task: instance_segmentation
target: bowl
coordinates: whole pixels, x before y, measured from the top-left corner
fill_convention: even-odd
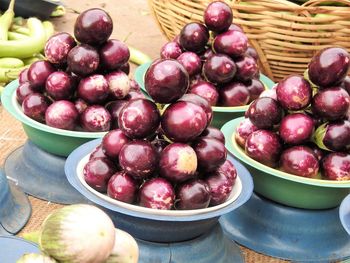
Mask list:
[[[227,122],[235,118],[243,116],[246,110],[248,109],[249,105],[244,105],[246,106],[228,107],[212,106],[213,112],[213,119],[211,125],[215,127],[220,128]],[[139,66],[135,71],[134,77],[138,84],[140,85],[141,89],[146,96],[148,96],[147,92],[144,85],[144,77],[147,70],[152,62],[148,62]],[[270,79],[264,75],[260,73],[260,81],[262,81],[266,89],[271,89],[275,83]]]
[[[341,203],[339,210],[339,216],[341,223],[343,227],[350,236],[350,195],[348,195]]]
[[[14,117],[21,122],[24,130],[30,140],[39,147],[47,152],[57,155],[66,157],[76,148],[81,145],[90,140],[103,137],[106,132],[91,132],[73,131],[54,128],[42,123],[35,121],[24,114],[20,105],[16,99],[16,90],[19,85],[18,80],[15,80],[7,85],[1,95],[1,100],[4,108]]]
[[[251,177],[247,169],[230,155],[228,157],[236,167],[238,174],[237,186],[231,195],[230,200],[220,206],[205,209],[184,211],[161,211],[132,205],[112,200],[95,192],[84,184],[81,175],[82,166],[86,161],[87,156],[101,143],[101,138],[87,143],[79,147],[71,153],[67,159],[65,166],[65,171],[68,181],[82,194],[88,199],[102,208],[109,214],[117,227],[128,232],[137,238],[148,241],[157,242],[175,242],[193,239],[208,231],[216,225],[220,216],[230,212],[244,204],[251,196],[253,189],[253,185]]]
[[[0,248],[1,262],[5,263],[9,263],[16,262],[22,255],[32,253],[40,253],[40,250],[37,244],[34,243],[26,240],[25,239],[13,236],[0,236]]]
[[[49,1],[51,0],[35,0],[37,1],[29,0],[16,0],[14,8],[14,13],[15,11],[16,16],[20,16],[25,17],[25,18],[34,16],[43,19],[48,19],[57,6],[61,5],[60,1],[55,0]],[[0,6],[1,10],[5,10],[7,9],[10,2],[10,0],[0,0]]]
[[[350,191],[350,181],[335,181],[307,178],[289,174],[267,166],[260,163],[247,156],[242,148],[235,141],[235,129],[244,118],[242,117],[233,120],[225,124],[221,129],[225,136],[228,151],[245,164],[252,176],[254,181],[254,191],[267,198],[279,203],[297,208],[314,209],[327,209],[339,206],[341,202]]]

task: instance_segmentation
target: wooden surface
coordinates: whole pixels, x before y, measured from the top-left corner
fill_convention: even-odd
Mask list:
[[[114,22],[114,29],[112,37],[122,40],[126,40],[127,44],[139,49],[153,58],[157,58],[159,53],[160,47],[165,43],[166,39],[161,34],[148,9],[147,0],[124,0],[112,1],[90,0],[70,1],[66,0],[67,9],[67,13],[64,17],[52,19],[55,25],[56,31],[64,31],[72,33],[74,23],[77,13],[89,8],[96,7],[101,7],[108,10]],[[14,150],[24,144],[26,136],[20,123],[11,116],[0,106],[0,166],[2,166],[7,156]],[[24,232],[28,232],[38,230],[45,217],[53,211],[62,206],[56,204],[29,197],[32,207],[32,216],[24,229],[18,234],[20,235]],[[247,263],[270,262],[286,262],[262,255],[242,247],[242,252]]]

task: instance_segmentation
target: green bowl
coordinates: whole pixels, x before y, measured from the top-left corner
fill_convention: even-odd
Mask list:
[[[248,104],[244,106],[230,107],[220,107],[214,106],[212,107],[213,111],[213,119],[211,125],[215,127],[220,128],[227,122],[235,118],[243,116],[245,112],[248,108]],[[145,95],[148,96],[147,92],[144,85],[144,76],[147,70],[152,62],[148,62],[139,66],[135,71],[134,77],[140,86]],[[264,84],[266,89],[271,89],[275,83],[263,74],[260,74],[260,79]]]
[[[5,109],[14,117],[21,122],[24,130],[30,140],[39,147],[47,152],[57,155],[66,157],[75,149],[86,142],[104,136],[105,132],[90,132],[72,131],[54,128],[36,121],[26,116],[23,112],[21,107],[16,99],[16,90],[19,84],[17,79],[7,85],[1,95],[1,101]]]
[[[253,177],[254,183],[254,191],[259,194],[273,201],[292,207],[308,209],[327,209],[339,206],[341,202],[350,192],[350,181],[334,181],[301,177],[280,171],[267,166],[260,163],[247,156],[242,148],[235,142],[235,134],[236,128],[244,118],[242,117],[233,120],[225,124],[221,129],[225,136],[226,142],[226,148],[237,158],[246,165]]]

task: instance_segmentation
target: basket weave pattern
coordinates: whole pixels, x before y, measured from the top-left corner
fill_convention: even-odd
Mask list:
[[[232,7],[234,18],[233,22],[241,26],[248,37],[252,46],[256,49],[260,57],[262,71],[275,81],[294,73],[303,74],[311,57],[319,50],[331,46],[342,46],[350,52],[350,0],[331,0],[341,5],[328,6],[330,0],[310,0],[302,5],[296,4],[286,0],[229,0],[225,1]],[[173,39],[180,31],[185,24],[194,21],[203,21],[203,12],[205,8],[212,0],[148,0],[154,16],[162,31],[168,39]]]

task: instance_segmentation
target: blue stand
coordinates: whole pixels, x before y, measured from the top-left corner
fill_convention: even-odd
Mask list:
[[[4,168],[7,176],[16,181],[18,181],[18,185],[22,188],[24,192],[37,198],[60,204],[87,203],[87,199],[70,185],[65,175],[64,168],[66,158],[53,155],[42,150],[30,141],[27,141],[24,146],[17,149],[10,154],[6,160]]]
[[[192,262],[199,263],[226,263],[230,262],[235,263],[243,263],[244,261],[239,248],[236,244],[228,239],[224,234],[219,224],[217,224],[211,231],[199,237],[189,241],[174,243],[156,243],[138,240],[140,252],[139,263],[152,263],[156,262],[163,263],[188,263]]]
[[[327,210],[306,210],[293,208],[281,205],[253,194],[250,200],[244,205],[228,214],[221,217],[220,220],[221,225],[229,238],[255,251],[274,257],[300,262],[331,262],[344,259],[350,257],[350,238],[344,229],[343,229],[338,216],[338,208]]]

